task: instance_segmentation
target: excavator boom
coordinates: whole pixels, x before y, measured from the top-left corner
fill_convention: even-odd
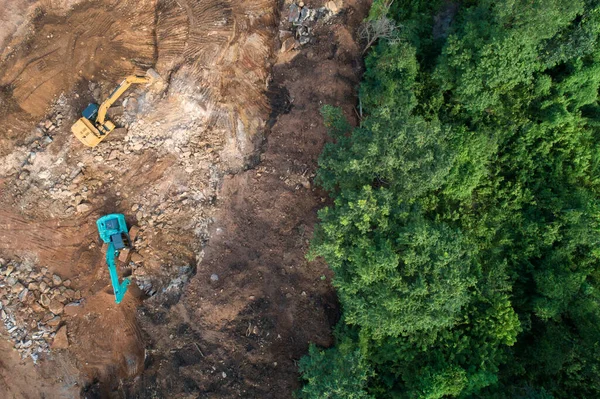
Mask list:
[[[152,68],[146,72],[146,76],[140,76],[132,75],[125,78],[101,105],[92,103],[83,111],[82,116],[71,128],[73,134],[85,145],[90,147],[94,147],[107,137],[107,135],[115,129],[115,125],[110,121],[106,120],[106,115],[108,110],[123,94],[132,84],[143,84],[147,83],[151,84],[160,79],[160,77]]]
[[[130,278],[125,278],[120,284],[117,269],[116,260],[118,255],[118,251],[116,251],[112,242],[107,245],[106,260],[109,270],[112,285],[115,297],[115,301],[118,305],[121,302],[127,290],[127,288],[130,283]]]

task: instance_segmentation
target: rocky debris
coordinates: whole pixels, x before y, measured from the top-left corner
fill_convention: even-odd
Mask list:
[[[284,40],[283,39],[280,51],[283,52],[288,52],[292,50],[296,47],[296,40],[292,35]]]
[[[49,273],[47,268],[36,269],[28,262],[7,261],[1,260],[0,265],[0,318],[13,343],[14,348],[18,351],[23,359],[28,357],[37,362],[42,354],[50,351],[52,341],[59,344],[52,344],[52,349],[66,348],[68,344],[64,322],[60,315],[64,313],[65,303],[69,307],[77,306],[76,302],[67,303],[81,298],[81,293],[70,288],[72,282],[62,279],[59,275]]]
[[[51,346],[52,349],[67,349],[69,345],[67,334],[67,328],[66,326],[62,326],[57,332],[54,338],[53,342]]]
[[[340,7],[336,1],[328,1],[325,6],[315,9],[311,9],[302,2],[296,3],[292,3],[289,8],[289,12],[287,21],[291,24],[292,37],[282,37],[282,32],[280,30],[281,52],[287,52],[299,46],[297,45],[304,45],[309,43],[311,39],[313,29],[320,23],[326,23],[334,15],[339,12]]]
[[[136,269],[133,274],[135,283],[144,293],[150,297],[159,297],[159,303],[165,295],[174,296],[180,296],[185,286],[194,272],[194,270],[190,265],[186,265],[178,267],[163,267],[160,274],[148,275],[143,268]]]

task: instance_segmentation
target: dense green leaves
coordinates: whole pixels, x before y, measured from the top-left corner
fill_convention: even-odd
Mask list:
[[[306,398],[326,397],[331,381],[331,391],[360,380],[354,391],[382,398],[527,398],[600,397],[600,251],[599,247],[600,187],[600,107],[597,100],[600,83],[600,6],[597,0],[473,0],[460,3],[455,15],[448,12],[449,3],[400,0],[390,7],[390,16],[402,26],[403,38],[395,43],[380,41],[366,59],[367,70],[360,91],[361,104],[367,115],[359,127],[352,128],[338,110],[326,106],[323,116],[334,140],[323,150],[317,180],[334,198],[334,205],[321,210],[310,256],[323,256],[335,273],[335,281],[344,314],[340,336],[344,350],[313,351],[303,362]],[[345,362],[335,373],[313,373],[322,364],[332,365]],[[451,15],[450,29],[440,35],[439,21]],[[376,1],[371,19],[388,8]]]
[[[364,360],[359,350],[344,353],[344,349],[334,348],[323,351],[312,345],[309,348],[309,355],[300,360],[299,368],[307,383],[296,396],[300,399],[320,398],[325,399],[368,399],[373,397],[366,393],[365,389],[368,378],[373,374]]]

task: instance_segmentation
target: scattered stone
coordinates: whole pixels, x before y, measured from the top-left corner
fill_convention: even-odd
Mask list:
[[[40,313],[44,311],[44,309],[38,302],[34,301],[30,304],[32,310],[36,313]]]
[[[70,287],[72,283],[71,282],[71,281],[67,279],[68,280],[63,281],[63,286],[68,288],[69,287]]]
[[[0,315],[1,321],[13,343],[13,347],[20,353],[22,359],[31,357],[34,362],[38,360],[41,353],[48,352],[50,348],[49,343],[60,323],[60,319],[53,313],[46,311],[45,306],[53,312],[61,313],[63,305],[59,301],[65,297],[60,293],[68,289],[63,286],[56,286],[51,289],[47,284],[51,284],[52,276],[48,274],[47,267],[39,271],[28,264],[19,264],[11,261],[7,268],[11,269],[8,276],[0,279]],[[1,268],[2,275],[6,275],[6,270]],[[45,292],[40,295],[42,284]],[[39,294],[39,303],[37,299]]]
[[[124,111],[124,107],[122,106],[113,106],[108,109],[107,114],[111,120],[115,118],[116,117],[123,115]]]
[[[300,15],[298,19],[299,22],[303,22],[304,21],[308,18],[310,13],[310,9],[308,8],[302,8]]]
[[[87,212],[91,209],[91,207],[89,203],[82,203],[78,205],[77,205],[76,209],[78,213],[82,213]]]
[[[108,160],[113,160],[118,158],[119,151],[117,150],[112,150],[108,158]]]
[[[18,298],[20,302],[24,302],[27,298],[29,291],[29,289],[25,288],[19,293]]]
[[[280,51],[283,53],[288,52],[294,49],[296,45],[296,41],[294,37],[289,37],[283,41],[281,47]]]
[[[52,281],[54,285],[55,286],[59,286],[62,282],[62,281],[61,277],[55,274],[54,273],[52,277]]]
[[[20,282],[16,282],[16,283],[12,285],[12,292],[16,294],[18,294],[22,292],[25,288]]]
[[[334,1],[328,1],[325,5],[325,7],[329,10],[334,14],[335,14],[339,11],[339,7],[337,5]]]
[[[50,171],[46,169],[38,174],[38,178],[41,179],[45,180],[49,178],[51,176],[51,172]]]
[[[48,308],[50,304],[50,298],[45,294],[41,294],[39,302],[43,307]]]
[[[291,4],[289,10],[290,11],[289,14],[288,21],[293,23],[297,22],[300,16],[300,10],[299,6],[295,4]]]
[[[217,274],[213,274],[210,276],[210,280],[214,282],[215,282],[219,280],[219,276]]]
[[[52,300],[49,305],[48,308],[54,315],[58,315],[62,314],[63,310],[64,310],[64,306],[60,301],[56,300]]]
[[[66,349],[69,347],[69,343],[67,333],[67,327],[63,325],[57,332],[54,338],[54,340],[51,347],[53,349]]]

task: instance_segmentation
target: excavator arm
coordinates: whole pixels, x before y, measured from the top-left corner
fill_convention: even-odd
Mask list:
[[[130,283],[130,278],[125,278],[120,284],[118,275],[117,270],[116,260],[118,255],[118,251],[115,248],[112,242],[110,242],[107,249],[106,254],[106,261],[107,263],[115,297],[115,301],[118,305],[121,302],[127,290],[127,288]]]
[[[100,106],[98,112],[96,123],[101,125],[105,123],[106,114],[108,110],[123,94],[132,84],[142,84],[151,82],[151,78],[144,76],[138,76],[133,75],[126,77]]]

